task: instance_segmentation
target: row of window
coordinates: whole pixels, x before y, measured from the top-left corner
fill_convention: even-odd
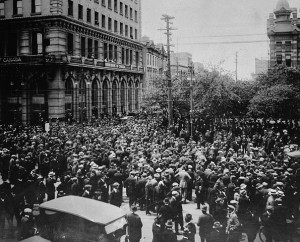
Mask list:
[[[285,63],[283,61],[282,55],[281,54],[277,54],[276,57],[276,62],[279,66],[281,64],[285,64],[288,68],[289,66],[290,68],[292,63],[291,59],[291,55],[285,55]]]
[[[80,40],[80,48],[81,56],[91,58],[99,59],[99,41],[97,40],[93,40],[93,39],[82,36]],[[121,48],[116,45],[105,43],[104,42],[103,49],[103,58],[107,60],[111,60],[115,62],[115,63],[119,63],[119,57],[118,48]],[[128,65],[133,65],[133,50],[124,48],[122,46],[121,51],[121,56],[120,60],[121,64]],[[70,55],[74,55],[74,36],[72,33],[68,33],[67,38],[67,50]],[[140,56],[138,51],[136,51],[135,54],[135,66],[139,66],[139,62]]]
[[[114,2],[114,6],[113,8],[116,13],[120,12],[118,13],[121,15],[123,15],[124,12],[126,18],[130,17],[131,20],[133,20],[133,9],[129,6],[120,1],[119,3],[118,0],[113,0]],[[112,10],[112,0],[107,0],[107,5],[108,9]],[[137,23],[138,19],[137,12],[135,9],[135,17],[134,19]],[[102,6],[106,7],[106,0],[102,0]],[[128,13],[128,8],[129,10],[129,16]]]
[[[278,52],[282,52],[280,51],[285,50],[285,52],[291,52],[291,43],[290,41],[286,41],[284,44],[281,42],[276,42],[276,51]]]
[[[124,24],[122,22],[118,23],[117,19],[113,22],[112,18],[108,17],[106,21],[106,16],[102,13],[101,20],[101,26],[102,28],[106,28],[106,22],[107,24],[107,29],[116,33],[118,33],[121,35],[125,35],[125,37],[129,37],[132,39],[137,39],[138,37],[138,30],[134,28],[134,34],[133,31],[133,27],[129,27],[127,24],[124,28]],[[86,21],[89,23],[93,22],[92,21],[92,10],[89,8],[87,8]],[[83,20],[83,5],[79,4],[78,9],[78,18],[82,20]],[[99,12],[95,11],[94,12],[94,25],[99,26]],[[72,14],[68,14],[72,16],[74,15]],[[68,2],[73,2],[71,1],[70,1]]]
[[[23,13],[23,1],[21,0],[14,0],[13,3],[13,15],[22,15]],[[33,14],[37,14],[41,13],[41,0],[31,0],[31,11]],[[1,0],[0,3],[0,17],[4,17],[5,15],[5,2],[7,1]]]
[[[160,65],[159,64],[159,58],[156,56],[149,54],[147,54],[147,65],[156,66]]]
[[[128,13],[128,5],[125,5],[125,9],[123,6],[123,4],[124,3],[120,2],[119,9],[120,15],[123,15],[123,9],[124,9],[125,17],[128,18],[130,17],[131,20],[133,20],[133,10],[130,6],[129,9],[129,16]],[[70,16],[74,16],[74,5],[73,0],[68,0],[68,15]],[[83,20],[83,6],[82,4],[78,4],[78,19]],[[88,20],[91,18],[91,9],[89,8],[87,8],[87,22],[92,22]],[[134,12],[134,18],[135,22],[138,22],[138,13],[136,9]],[[118,12],[118,2],[117,0],[113,0],[115,1],[115,9],[114,7],[115,12]],[[111,9],[110,6],[109,8]],[[111,2],[110,0],[109,2]]]

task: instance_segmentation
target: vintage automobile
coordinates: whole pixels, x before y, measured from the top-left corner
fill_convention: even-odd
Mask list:
[[[100,201],[76,196],[64,196],[41,204],[39,208],[39,214],[36,219],[37,220],[38,234],[32,237],[22,240],[22,242],[48,241],[57,242],[61,242],[65,241],[70,242],[121,242],[126,240],[125,230],[126,224],[125,213],[118,207]]]

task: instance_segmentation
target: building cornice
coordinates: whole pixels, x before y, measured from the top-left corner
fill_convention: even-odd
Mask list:
[[[101,40],[111,42],[123,46],[125,46],[142,50],[144,46],[142,43],[118,36],[118,35],[110,32],[90,25],[66,16],[60,15],[51,15],[47,16],[41,16],[19,17],[7,19],[0,19],[0,31],[20,30],[31,29],[36,29],[57,27],[63,29],[74,32],[100,39]]]

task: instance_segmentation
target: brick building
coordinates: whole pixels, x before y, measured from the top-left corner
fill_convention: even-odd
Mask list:
[[[4,122],[22,121],[24,123],[38,123],[52,118],[67,119],[71,118],[78,121],[90,120],[94,118],[99,118],[104,114],[118,114],[138,111],[140,107],[141,91],[141,85],[143,77],[143,45],[139,43],[141,32],[141,2],[136,0],[0,0],[0,119]]]
[[[167,66],[167,60],[168,58],[167,53],[163,45],[164,44],[156,44],[155,46],[154,42],[148,37],[144,36],[141,38],[141,42],[144,44],[143,55],[143,62],[145,67],[145,71],[143,83],[143,93],[147,93],[146,92],[151,90],[153,86],[153,82],[157,79],[158,80],[164,80],[165,78],[165,74]]]
[[[297,8],[291,8],[287,0],[279,0],[277,4],[276,8],[273,13],[270,14],[267,23],[267,30],[268,36],[270,40],[270,65],[271,67],[277,64],[283,64],[287,66],[292,66],[299,65],[300,61],[300,21],[297,15]]]

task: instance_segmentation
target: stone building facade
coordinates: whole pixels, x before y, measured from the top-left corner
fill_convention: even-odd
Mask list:
[[[267,33],[270,40],[270,68],[276,64],[283,64],[287,66],[294,66],[299,65],[300,61],[300,20],[297,16],[297,8],[291,8],[287,0],[279,0],[277,4],[276,8],[273,13],[270,13],[269,18],[267,22]]]
[[[171,53],[170,59],[171,71],[171,76],[173,77],[180,78],[180,79],[188,75],[190,71],[189,69],[189,65],[193,62],[192,59],[192,54],[185,52],[180,52],[176,53]]]
[[[0,0],[0,120],[5,122],[39,123],[53,118],[58,119],[72,119],[78,121],[89,121],[107,114],[122,114],[139,111],[141,98],[141,87],[144,73],[143,58],[143,45],[139,42],[141,31],[141,10],[140,1],[134,0],[8,0],[4,1]]]
[[[161,81],[165,80],[166,76],[165,76],[167,65],[168,56],[163,44],[155,44],[149,37],[143,36],[141,39],[141,43],[145,44],[144,45],[143,54],[143,61],[145,68],[145,72],[143,82],[143,94],[144,94],[151,91],[152,90],[153,84],[155,81]]]

